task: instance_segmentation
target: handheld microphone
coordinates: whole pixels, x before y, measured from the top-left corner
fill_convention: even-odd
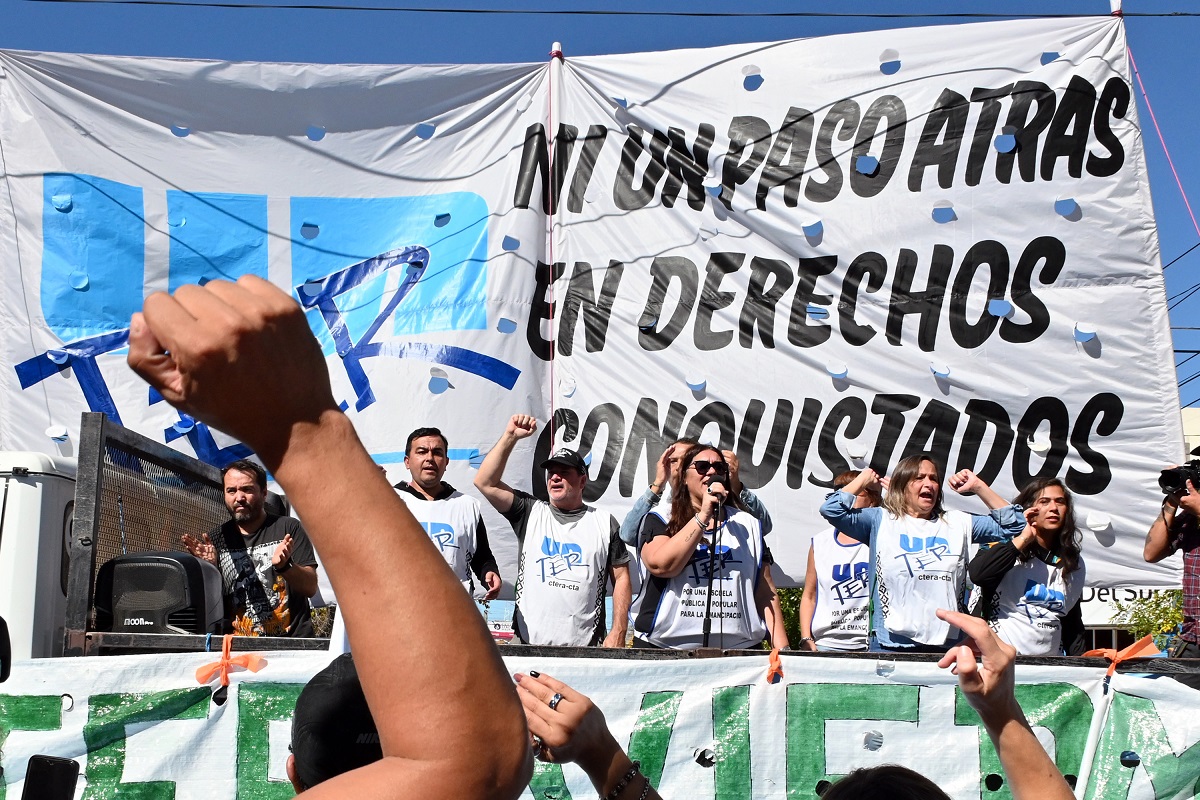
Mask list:
[[[714,494],[714,487],[720,487],[728,495],[728,490],[723,479],[714,477],[707,487],[707,494]]]

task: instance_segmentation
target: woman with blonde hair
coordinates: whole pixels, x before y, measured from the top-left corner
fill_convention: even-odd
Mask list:
[[[882,508],[854,508],[858,493],[882,485],[878,474],[868,467],[841,490],[830,494],[821,507],[821,515],[838,530],[870,546],[871,605],[869,649],[914,652],[943,652],[961,638],[961,631],[935,614],[937,608],[964,609],[969,544],[1011,539],[1022,531],[1026,523],[1019,506],[1007,505],[971,470],[962,470],[949,478],[949,486],[959,494],[976,494],[989,505],[999,505],[987,516],[943,509],[940,471],[933,455],[924,452],[901,459],[890,477]]]

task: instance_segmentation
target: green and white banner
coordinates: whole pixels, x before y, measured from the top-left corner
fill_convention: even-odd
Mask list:
[[[666,799],[816,798],[817,786],[861,766],[896,762],[927,775],[956,799],[998,800],[1010,796],[989,740],[951,675],[928,662],[783,656],[784,679],[767,683],[767,657],[661,660],[508,657],[512,672],[535,669],[562,679],[591,697],[604,711],[611,728]],[[77,799],[197,800],[204,798],[255,800],[293,796],[284,771],[293,705],[304,682],[328,662],[329,654],[271,653],[259,674],[236,673],[226,704],[215,705],[209,688],[195,684],[195,669],[216,659],[216,653],[19,661],[9,682],[0,687],[0,746],[3,752],[0,799],[21,797],[28,758],[38,752],[76,759],[82,765]],[[1019,665],[1017,695],[1031,723],[1065,775],[1075,777],[1078,797],[1098,800],[1196,798],[1200,771],[1200,718],[1195,714],[1197,693],[1170,679],[1114,675],[1106,692],[1103,669]],[[528,795],[539,800],[594,797],[589,780],[576,767],[539,764]]]

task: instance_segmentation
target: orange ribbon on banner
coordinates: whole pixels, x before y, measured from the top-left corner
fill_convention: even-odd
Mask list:
[[[208,684],[215,676],[220,675],[220,684],[227,687],[230,683],[229,676],[234,667],[240,667],[256,673],[267,665],[266,659],[256,654],[247,653],[231,658],[232,633],[223,637],[222,654],[220,661],[204,665],[196,670],[196,679],[201,684]]]
[[[1111,662],[1106,673],[1110,678],[1114,673],[1117,665],[1124,661],[1139,658],[1158,656],[1161,651],[1154,643],[1152,635],[1148,635],[1118,652],[1112,648],[1090,650],[1084,653],[1083,657],[1102,657],[1107,659]]]
[[[767,683],[773,683],[777,682],[783,678],[783,670],[780,658],[780,650],[777,648],[773,648],[770,654],[769,667],[767,673]]]

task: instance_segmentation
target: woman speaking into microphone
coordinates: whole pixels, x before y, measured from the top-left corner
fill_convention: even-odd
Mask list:
[[[760,524],[728,490],[728,468],[721,453],[713,447],[695,444],[686,450],[672,479],[672,500],[669,519],[654,511],[646,515],[642,523],[640,556],[647,574],[633,612],[635,647],[693,649],[705,646],[732,649],[758,648],[769,632],[773,640],[782,635],[783,621],[771,612],[771,591],[764,577],[764,543]]]

